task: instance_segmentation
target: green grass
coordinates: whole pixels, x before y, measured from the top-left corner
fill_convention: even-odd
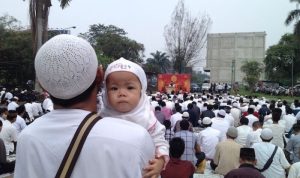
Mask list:
[[[258,93],[252,92],[243,88],[240,88],[239,92],[238,93],[239,95],[246,96],[251,96],[264,97],[269,100],[273,100],[277,101],[278,99],[282,100],[286,100],[289,104],[290,103],[294,102],[295,99],[300,99],[300,97],[284,96],[280,95],[276,96],[262,93]]]

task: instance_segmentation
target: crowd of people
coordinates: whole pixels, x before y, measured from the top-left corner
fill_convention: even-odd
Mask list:
[[[35,59],[35,68],[37,77],[42,87],[46,92],[40,94],[35,92],[17,89],[10,91],[3,88],[1,92],[0,123],[0,174],[13,171],[16,178],[65,177],[121,177],[134,178],[138,177],[189,178],[196,174],[205,174],[207,169],[214,170],[211,172],[228,178],[244,177],[289,178],[300,177],[300,103],[298,99],[291,103],[279,100],[269,101],[264,98],[249,96],[230,95],[226,91],[220,92],[213,90],[202,93],[147,93],[147,82],[145,73],[140,66],[123,58],[118,59],[110,64],[105,72],[99,64],[94,50],[89,43],[82,39],[71,35],[58,35],[44,44],[38,52]],[[16,161],[7,161],[9,155],[16,155]]]

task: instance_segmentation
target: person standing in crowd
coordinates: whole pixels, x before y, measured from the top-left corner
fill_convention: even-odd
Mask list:
[[[241,145],[240,145],[233,140],[238,136],[238,132],[236,128],[234,127],[229,127],[226,133],[227,139],[217,144],[214,158],[211,164],[212,169],[214,169],[217,174],[226,175],[230,170],[238,168],[239,164],[239,160],[240,152]]]
[[[161,177],[164,178],[188,178],[192,177],[195,171],[195,168],[193,164],[189,161],[180,159],[184,152],[185,148],[185,143],[183,139],[178,137],[175,137],[170,140],[170,149],[169,147],[170,153],[170,160],[165,169],[161,173]]]
[[[265,178],[255,167],[256,163],[255,152],[253,148],[241,148],[240,151],[240,165],[238,169],[236,169],[232,170],[225,175],[224,178]]]
[[[57,173],[68,147],[75,132],[85,117],[97,112],[97,96],[103,77],[102,66],[98,67],[98,62],[96,54],[92,47],[88,42],[81,38],[70,35],[57,35],[46,42],[39,50],[35,58],[35,68],[37,77],[42,87],[49,93],[54,105],[54,110],[42,116],[29,125],[26,129],[22,131],[18,139],[18,144],[16,158],[16,165],[14,174],[14,178],[53,178]],[[152,140],[147,130],[137,124],[117,118],[109,117],[105,117],[95,123],[85,141],[74,168],[71,172],[72,178],[95,177],[124,177],[128,178],[141,177],[145,174],[144,169],[155,153],[155,148]],[[135,166],[127,165],[130,159],[130,164]],[[112,167],[116,168],[112,172]]]
[[[121,58],[109,64],[105,72],[104,79],[104,87],[102,95],[103,106],[99,114],[103,117],[116,117],[139,124],[147,130],[153,139],[156,149],[153,162],[147,169],[154,169],[148,172],[159,175],[164,165],[168,162],[169,156],[169,145],[165,138],[165,128],[157,119],[151,109],[150,102],[146,93],[147,83],[146,75],[142,67],[135,63],[123,58]],[[170,120],[166,118],[165,120]]]
[[[257,164],[256,167],[261,170],[262,174],[267,178],[281,178],[285,177],[285,170],[287,170],[290,166],[284,154],[283,150],[279,147],[271,143],[272,138],[273,140],[273,135],[272,130],[268,128],[264,128],[261,133],[261,136],[262,142],[253,144],[252,148],[254,148],[257,160]],[[266,165],[266,164],[271,157],[271,155],[275,152],[273,159],[270,165],[267,167],[262,172],[262,170]],[[277,148],[277,150],[274,149]]]

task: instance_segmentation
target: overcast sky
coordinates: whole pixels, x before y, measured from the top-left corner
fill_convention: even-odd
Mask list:
[[[176,0],[82,0],[72,0],[69,6],[63,10],[60,8],[58,0],[52,0],[52,6],[50,10],[49,23],[49,28],[59,29],[74,26],[78,27],[71,30],[71,34],[77,35],[82,32],[87,32],[90,25],[101,23],[107,25],[111,24],[124,29],[130,38],[135,40],[140,43],[144,44],[146,50],[145,55],[149,58],[149,53],[157,51],[165,51],[165,43],[163,35],[164,28],[170,21],[172,13],[178,1]],[[271,45],[276,44],[282,35],[288,32],[292,32],[293,25],[285,26],[284,21],[290,11],[296,8],[296,3],[292,3],[288,0],[185,0],[186,7],[195,15],[206,13],[212,18],[212,25],[209,33],[249,32],[266,32],[266,49]],[[28,10],[29,0],[0,0],[0,15],[8,14],[16,18],[21,21],[23,26],[29,26],[29,17]]]

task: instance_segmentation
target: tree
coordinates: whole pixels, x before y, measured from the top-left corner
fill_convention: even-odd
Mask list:
[[[183,0],[180,0],[177,5],[172,15],[171,23],[165,27],[164,35],[168,54],[170,56],[173,63],[174,70],[182,74],[182,69],[187,66],[191,66],[198,62],[199,62],[199,56],[201,52],[204,48],[206,43],[206,39],[209,27],[211,23],[210,17],[208,15],[204,15],[201,17],[192,17],[190,12],[185,8]]]
[[[241,72],[242,70],[245,74],[245,77],[243,79],[248,85],[251,91],[254,91],[256,83],[258,82],[261,74],[263,70],[262,65],[262,64],[256,61],[245,61],[245,62],[241,67]]]
[[[31,34],[30,30],[23,30],[23,27],[20,26],[20,22],[12,16],[7,15],[0,17],[0,78],[0,83],[8,87],[17,86],[24,86],[27,80],[34,80],[34,73],[33,62],[32,60],[33,56],[31,44],[32,43]]]
[[[169,60],[169,56],[164,52],[156,51],[155,53],[151,53],[149,54],[153,56],[152,57],[147,59],[146,68],[148,68],[148,70],[157,73],[167,73],[169,68],[171,67],[171,62]]]
[[[93,46],[96,50],[97,56],[105,56],[105,58],[110,58],[110,60],[105,60],[109,63],[118,58],[123,57],[134,62],[141,63],[143,62],[143,58],[142,60],[144,49],[144,45],[126,37],[127,33],[122,29],[113,25],[106,26],[102,24],[95,24],[91,25],[89,31],[85,33],[81,33],[80,36],[88,40]],[[105,66],[108,64],[104,64]]]
[[[51,0],[30,0],[29,7],[30,21],[32,33],[32,39],[33,53],[34,57],[35,55],[38,50],[42,45],[42,44],[48,40],[48,18],[51,5]],[[69,5],[70,0],[58,0],[60,1],[60,5],[62,9]],[[36,81],[35,85],[35,89],[39,91],[41,90],[41,89],[37,83]]]
[[[299,19],[300,15],[300,10],[298,9],[298,5],[300,2],[300,0],[290,0],[290,2],[295,2],[297,3],[297,7],[296,9],[289,12],[288,16],[285,21],[286,26],[287,25],[289,25],[294,21],[296,21],[294,29],[294,34],[300,38],[300,23]]]
[[[294,70],[296,68],[293,66],[299,66],[300,62],[299,58],[296,58],[296,51],[299,51],[299,47],[300,48],[297,44],[295,36],[292,34],[286,34],[281,37],[281,38],[278,44],[272,46],[267,50],[266,54],[266,58],[264,59],[265,67],[266,78],[270,80],[276,81],[281,83],[285,85],[291,85],[291,75],[296,76],[292,78],[296,81],[297,77],[300,73],[298,70]],[[292,67],[294,67],[294,68],[292,71]]]

